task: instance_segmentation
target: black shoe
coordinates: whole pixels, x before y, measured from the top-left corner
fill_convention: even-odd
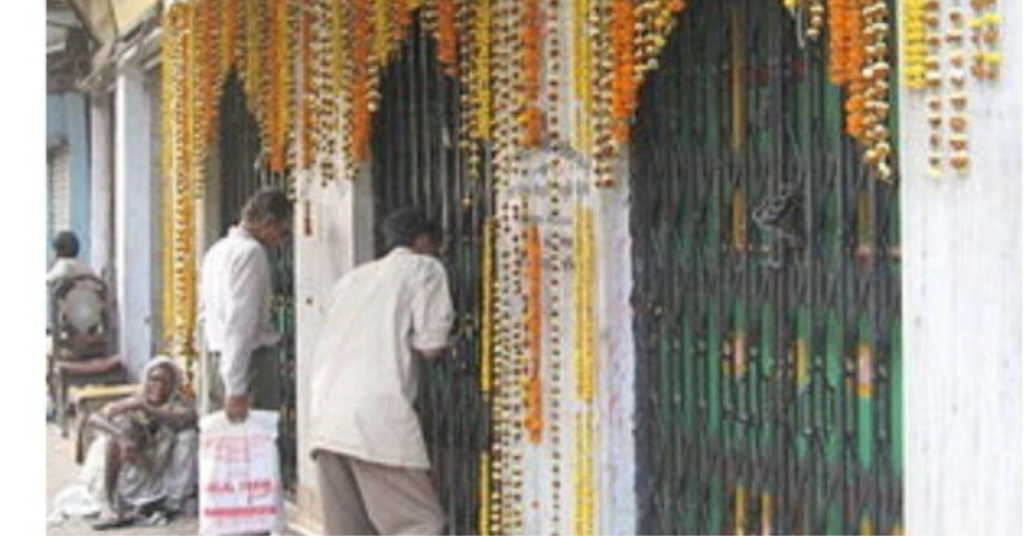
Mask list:
[[[92,525],[92,528],[97,531],[101,531],[131,526],[135,524],[137,518],[131,517],[116,517],[118,518],[107,519],[96,523]]]

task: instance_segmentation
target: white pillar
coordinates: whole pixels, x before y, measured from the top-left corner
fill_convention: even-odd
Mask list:
[[[632,259],[632,238],[630,234],[630,210],[628,186],[629,167],[621,161],[615,176],[620,178],[618,184],[599,193],[595,221],[595,251],[598,288],[599,364],[599,424],[601,443],[598,448],[600,458],[597,467],[600,508],[595,527],[601,534],[635,534],[637,529],[635,485],[635,380],[636,358],[633,329],[634,313],[630,299],[633,286]]]
[[[353,181],[339,179],[325,186],[319,186],[319,179],[299,180],[301,187],[295,209],[294,228],[296,324],[296,397],[298,453],[297,525],[316,532],[321,530],[320,503],[315,467],[309,455],[309,424],[311,372],[311,359],[324,322],[331,288],[344,273],[373,257],[372,237],[372,192],[369,173],[366,169]]]
[[[970,172],[962,177],[950,171],[940,178],[927,177],[928,109],[923,94],[901,94],[901,199],[902,209],[905,441],[905,517],[907,534],[1020,534],[1022,530],[1021,499],[1021,227],[1021,10],[1019,1],[1001,0],[1003,69],[999,81],[978,83],[968,72]],[[967,17],[973,16],[967,2],[959,2]],[[947,100],[943,113],[949,118],[954,114]],[[942,8],[946,14],[955,3],[945,0]]]
[[[151,201],[150,104],[145,85],[145,72],[136,65],[122,64],[117,75],[115,94],[115,229],[118,312],[121,357],[131,371],[138,373],[151,356],[152,348],[152,288],[151,281],[154,276],[152,262],[152,228],[154,213]]]
[[[111,269],[113,238],[112,220],[113,202],[112,138],[111,121],[112,108],[109,93],[105,91],[100,91],[93,94],[90,100],[91,158],[91,229],[90,233],[92,244],[90,263],[97,274],[104,275]]]

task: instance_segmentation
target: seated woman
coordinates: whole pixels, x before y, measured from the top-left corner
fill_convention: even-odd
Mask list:
[[[90,457],[104,456],[102,495],[111,514],[108,519],[96,525],[97,529],[125,526],[155,513],[169,517],[180,513],[184,500],[196,494],[198,437],[196,411],[191,403],[185,400],[180,390],[181,370],[169,357],[157,357],[148,363],[144,372],[144,380],[139,393],[110,404],[90,418],[90,424],[108,433],[100,435],[90,448]]]

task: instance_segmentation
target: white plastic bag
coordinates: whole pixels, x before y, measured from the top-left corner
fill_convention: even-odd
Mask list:
[[[276,437],[277,433],[278,413],[273,411],[250,410],[244,423],[230,423],[223,411],[211,413],[200,420],[199,483],[199,533],[224,535],[267,532],[282,533],[284,529],[284,512]]]

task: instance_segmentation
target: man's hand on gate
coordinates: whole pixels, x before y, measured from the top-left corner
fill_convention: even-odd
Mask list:
[[[249,408],[249,400],[247,395],[232,395],[227,397],[225,407],[225,412],[227,417],[230,422],[242,422],[246,420]]]

